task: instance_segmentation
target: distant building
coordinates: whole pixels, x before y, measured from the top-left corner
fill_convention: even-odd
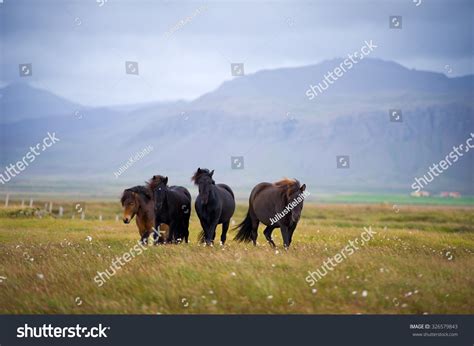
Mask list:
[[[462,195],[458,192],[449,192],[445,191],[440,193],[440,197],[445,198],[450,198],[448,197],[455,198],[460,198],[461,196]]]
[[[411,193],[411,196],[416,197],[429,197],[430,195],[431,194],[427,191],[416,191]]]

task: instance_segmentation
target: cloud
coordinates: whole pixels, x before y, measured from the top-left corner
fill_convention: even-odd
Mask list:
[[[230,62],[244,62],[247,74],[263,69],[304,65],[346,55],[359,47],[365,40],[372,39],[380,46],[374,57],[397,61],[413,68],[444,71],[445,65],[451,65],[454,75],[472,74],[473,34],[471,24],[474,5],[471,1],[423,1],[419,7],[410,2],[335,1],[285,1],[260,3],[250,2],[194,2],[106,1],[102,7],[97,2],[21,1],[7,1],[1,5],[3,56],[1,65],[3,82],[19,81],[18,63],[33,62],[33,83],[82,104],[102,105],[176,99],[193,99],[219,86],[224,81],[230,79]],[[139,61],[140,76],[125,75],[125,60]],[[388,29],[389,15],[403,15],[403,30]],[[204,6],[204,10],[196,15],[196,10]],[[185,24],[177,26],[183,20]]]

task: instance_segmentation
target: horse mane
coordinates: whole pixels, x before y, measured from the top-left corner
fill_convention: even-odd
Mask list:
[[[161,183],[165,183],[166,186],[167,182],[167,178],[163,176],[159,175],[154,175],[147,183],[148,188],[152,191],[154,191],[156,187],[158,187]]]
[[[293,193],[299,189],[300,189],[300,182],[296,179],[285,178],[283,179],[273,183],[274,186],[285,189],[286,195],[289,198]]]
[[[151,192],[147,186],[139,186],[141,185],[126,189],[125,189],[123,193],[121,198],[121,202],[122,204],[125,202],[126,196],[129,193],[133,192],[138,194],[144,197],[148,201],[152,199],[152,195]]]
[[[197,186],[199,183],[200,178],[204,176],[208,176],[211,180],[212,184],[215,184],[215,182],[212,178],[211,173],[208,169],[202,169],[198,168],[198,169],[194,174],[191,179]]]
[[[278,187],[290,187],[296,184],[299,188],[300,183],[297,179],[283,178],[283,179],[274,183],[273,184]]]

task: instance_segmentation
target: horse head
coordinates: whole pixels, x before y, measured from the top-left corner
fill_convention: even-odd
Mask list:
[[[150,187],[154,194],[155,208],[156,211],[160,211],[162,208],[165,202],[166,198],[166,193],[168,189],[167,182],[168,184],[168,177],[163,176],[159,175],[154,175],[150,180],[148,183],[149,187]]]
[[[295,179],[293,184],[288,186],[287,195],[287,203],[292,206],[291,213],[291,221],[296,224],[300,219],[303,207],[303,203],[305,196],[301,196],[306,189],[306,184],[300,185],[299,181]]]
[[[151,196],[148,190],[143,186],[135,186],[135,187],[124,190],[121,198],[121,202],[123,209],[123,222],[127,224],[131,221],[138,211],[142,202],[142,197],[147,199],[151,199]]]
[[[199,191],[199,195],[201,198],[204,205],[208,204],[211,187],[216,183],[213,179],[214,170],[210,171],[208,169],[204,169],[198,168],[198,169],[193,176],[191,180],[194,181],[195,185],[198,185]]]

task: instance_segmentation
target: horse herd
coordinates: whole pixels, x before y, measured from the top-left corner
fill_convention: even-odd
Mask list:
[[[154,244],[188,242],[189,234],[189,222],[191,211],[191,195],[185,187],[179,186],[168,186],[168,177],[155,175],[146,184],[125,189],[121,198],[121,202],[123,209],[123,222],[127,224],[136,216],[136,222],[140,235],[142,243],[146,244],[150,235],[153,234]],[[258,227],[260,222],[267,226],[264,231],[265,239],[273,246],[272,233],[275,228],[280,228],[285,249],[289,247],[303,208],[304,192],[307,186],[294,179],[284,179],[274,183],[262,182],[255,186],[250,194],[248,211],[244,220],[236,227],[238,231],[234,240],[248,242],[252,241],[256,245]],[[232,190],[227,184],[216,184],[213,178],[214,171],[198,168],[191,179],[200,191],[195,202],[195,208],[202,227],[200,241],[212,247],[215,238],[217,225],[222,224],[221,245],[225,243],[231,219],[235,210],[235,198]]]

